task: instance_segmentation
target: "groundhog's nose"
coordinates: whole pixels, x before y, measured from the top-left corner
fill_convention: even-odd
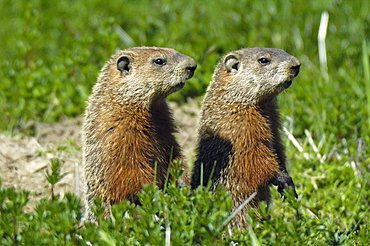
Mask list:
[[[196,71],[197,65],[193,65],[195,66],[190,66],[186,67],[186,71],[187,70],[194,73],[195,69]]]
[[[301,64],[299,60],[297,58],[293,57],[291,60],[291,72],[292,72],[294,77],[298,76],[300,69]]]
[[[186,73],[188,78],[187,79],[191,78],[194,74],[194,72],[196,69],[197,65],[196,61],[192,58],[188,56],[181,53],[177,53],[176,55],[176,59],[179,63],[178,67],[185,70],[185,74]]]
[[[298,76],[300,69],[300,64],[298,65],[293,66],[292,65],[291,70],[294,75],[294,77]]]
[[[192,77],[197,67],[197,64],[194,59],[193,59],[189,57],[184,63],[185,69],[188,73],[189,71],[190,76]]]

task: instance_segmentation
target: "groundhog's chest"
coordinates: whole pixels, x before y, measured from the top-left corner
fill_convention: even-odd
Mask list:
[[[253,186],[257,187],[261,185],[267,184],[270,179],[279,171],[278,163],[276,159],[276,155],[272,146],[273,137],[271,129],[271,123],[269,117],[256,109],[252,108],[253,109],[242,110],[224,117],[224,121],[228,123],[222,128],[221,136],[231,144],[231,151],[228,158],[228,162],[223,168],[221,176],[232,180],[224,180],[220,182],[230,185],[228,183],[238,184],[238,186],[243,186],[243,184],[249,187]]]

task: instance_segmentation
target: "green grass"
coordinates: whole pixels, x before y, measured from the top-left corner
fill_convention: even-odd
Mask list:
[[[138,209],[141,220],[131,231],[126,228],[130,225],[117,223],[123,216],[119,211],[133,212],[132,205],[125,203],[115,211],[117,219],[104,221],[100,226],[80,231],[74,229],[81,216],[80,202],[72,195],[63,199],[43,200],[33,214],[24,214],[20,208],[26,203],[27,192],[1,188],[3,196],[0,205],[1,221],[0,240],[3,245],[31,242],[21,240],[41,240],[47,243],[63,241],[67,244],[83,244],[78,235],[99,245],[124,245],[125,238],[134,245],[143,245],[146,239],[154,245],[163,244],[167,219],[173,227],[173,242],[203,245],[228,244],[231,239],[246,241],[246,245],[367,245],[369,236],[370,132],[370,38],[370,2],[362,0],[346,1],[250,1],[209,1],[180,0],[176,1],[116,1],[112,2],[88,1],[2,0],[0,4],[1,27],[0,32],[0,87],[1,131],[10,134],[31,134],[29,127],[34,121],[55,122],[65,116],[74,117],[83,113],[85,103],[101,67],[115,50],[136,46],[163,46],[173,48],[194,58],[199,63],[195,75],[181,92],[170,96],[171,100],[185,102],[187,97],[202,97],[216,65],[222,54],[244,47],[275,47],[284,49],[302,61],[301,73],[290,88],[279,96],[283,124],[294,136],[302,148],[297,148],[290,139],[285,138],[290,172],[297,185],[299,200],[281,200],[274,188],[275,201],[270,211],[271,218],[265,222],[251,219],[251,230],[242,232],[240,236],[229,237],[212,229],[221,224],[229,205],[223,192],[214,198],[215,204],[196,200],[202,196],[207,197],[207,192],[191,195],[177,188],[163,192],[156,192],[148,188],[147,193],[159,208],[171,214],[161,214],[158,221],[153,219],[154,212],[147,208]],[[326,42],[328,62],[328,79],[321,70],[318,55],[317,36],[322,11],[327,11],[330,16]],[[189,206],[183,211],[172,206],[174,196]],[[202,217],[192,209],[200,205],[211,212]],[[56,223],[64,220],[71,225]]]

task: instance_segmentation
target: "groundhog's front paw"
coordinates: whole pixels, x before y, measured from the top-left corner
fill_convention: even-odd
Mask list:
[[[286,173],[282,173],[280,174],[271,180],[271,183],[276,186],[278,186],[278,190],[281,195],[284,196],[284,190],[287,189],[293,189],[294,194],[297,199],[298,196],[296,192],[294,183],[291,177]]]

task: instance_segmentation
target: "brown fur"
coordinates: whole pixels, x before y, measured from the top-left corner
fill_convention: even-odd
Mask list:
[[[207,185],[210,181],[212,191],[216,186],[222,185],[231,193],[235,209],[254,192],[258,193],[248,206],[255,209],[260,201],[270,202],[271,198],[269,187],[271,183],[279,186],[279,191],[289,187],[294,188],[294,184],[285,167],[286,158],[279,134],[280,123],[276,96],[290,85],[293,78],[298,75],[300,64],[299,60],[279,49],[265,48],[248,48],[228,53],[217,66],[212,81],[209,86],[202,105],[199,125],[198,148],[198,153],[194,168],[192,179],[192,187],[196,188],[200,185]],[[245,209],[233,221],[234,226],[246,228]],[[260,64],[261,58],[265,58],[270,62],[267,64]]]
[[[100,197],[107,205],[106,215],[109,215],[110,206],[124,199],[138,203],[137,194],[145,183],[155,183],[159,188],[163,187],[166,178],[167,170],[171,160],[182,160],[180,147],[173,136],[176,130],[171,113],[164,97],[182,88],[186,80],[192,77],[197,63],[191,58],[172,49],[151,47],[140,47],[120,51],[114,55],[103,68],[88,103],[83,130],[83,160],[85,172],[86,192],[86,220],[96,221],[91,209],[95,197]],[[162,59],[166,64],[155,64],[156,59]]]

